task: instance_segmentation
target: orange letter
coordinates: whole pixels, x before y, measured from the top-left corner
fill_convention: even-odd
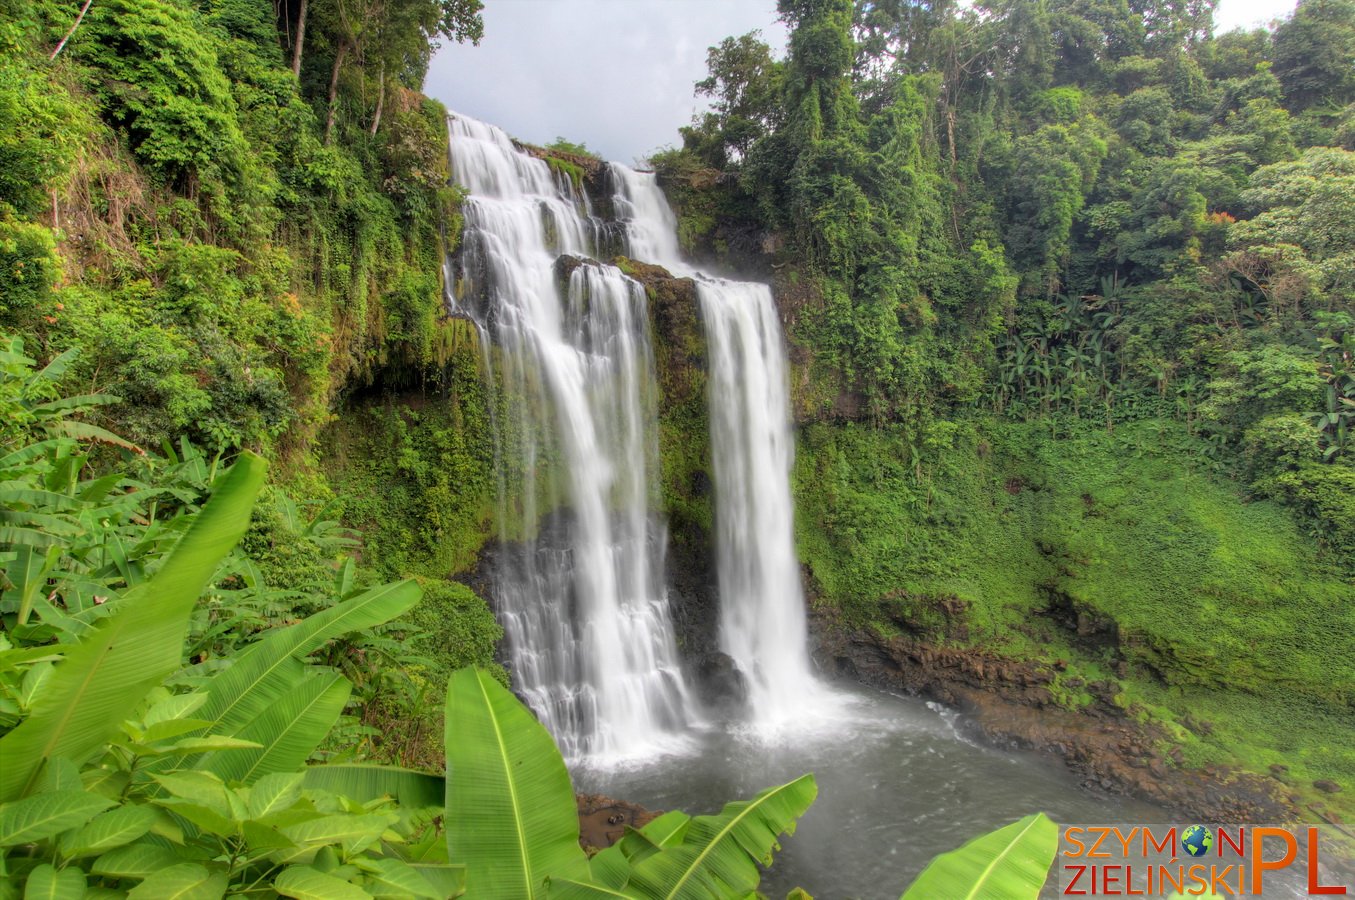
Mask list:
[[[1130,854],[1130,846],[1138,829],[1137,827],[1133,827],[1127,836],[1122,833],[1118,827],[1114,827],[1114,834],[1119,840],[1122,846],[1121,856],[1128,858]]]
[[[1063,855],[1067,857],[1077,857],[1082,855],[1085,850],[1085,846],[1077,836],[1085,830],[1080,827],[1069,827],[1064,834],[1065,840],[1071,844],[1076,846],[1076,851],[1064,850]]]
[[[1149,847],[1159,853],[1164,853],[1170,850],[1172,858],[1176,858],[1177,833],[1174,826],[1169,829],[1161,844],[1157,840],[1152,834],[1151,829],[1146,827],[1143,829],[1144,835],[1144,845],[1143,854],[1146,858],[1149,854]]]
[[[1347,887],[1333,885],[1323,886],[1318,884],[1318,862],[1319,858],[1318,847],[1319,830],[1315,827],[1309,827],[1308,860],[1308,880],[1307,887],[1310,895],[1343,895],[1347,893]]]
[[[1292,833],[1285,829],[1269,827],[1258,827],[1253,830],[1252,839],[1252,856],[1251,865],[1252,875],[1251,894],[1256,895],[1263,894],[1263,871],[1285,868],[1293,862],[1297,853],[1297,842]],[[1287,848],[1284,857],[1278,861],[1268,862],[1264,861],[1264,839],[1269,836],[1284,838]]]

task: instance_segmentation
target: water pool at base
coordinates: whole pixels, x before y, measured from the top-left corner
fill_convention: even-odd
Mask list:
[[[835,684],[834,703],[809,710],[799,722],[789,721],[772,730],[755,731],[736,725],[715,724],[696,734],[689,750],[643,762],[574,769],[576,788],[638,803],[652,810],[682,809],[695,815],[717,812],[727,801],[750,798],[759,790],[813,772],[819,787],[818,798],[782,846],[760,889],[770,897],[783,897],[790,888],[802,887],[819,900],[896,898],[934,855],[956,848],[974,836],[1040,810],[1059,823],[1166,823],[1174,820],[1167,811],[1148,804],[1085,789],[1060,761],[1044,754],[1002,751],[965,739],[955,713],[925,702],[846,684]]]

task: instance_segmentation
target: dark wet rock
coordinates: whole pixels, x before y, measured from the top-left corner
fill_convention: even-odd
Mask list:
[[[655,360],[661,398],[660,409],[666,415],[678,413],[698,404],[704,407],[706,386],[706,355],[705,337],[696,285],[694,279],[676,277],[661,266],[617,256],[611,262],[644,286],[649,299],[649,311],[653,327]]]
[[[694,521],[683,524],[670,523],[671,531],[666,567],[670,613],[679,650],[690,670],[700,681],[708,675],[719,680],[724,665],[715,657],[723,656],[718,651],[719,612],[715,579],[715,561],[709,536]],[[705,689],[698,683],[698,693],[704,693]],[[714,694],[721,694],[723,689],[715,688]]]
[[[738,669],[734,660],[726,654],[718,651],[713,651],[704,655],[699,662],[696,673],[699,696],[705,706],[718,710],[730,710],[742,708],[747,699],[748,687],[745,675]]]
[[[1325,793],[1334,794],[1341,791],[1342,787],[1334,781],[1326,780],[1313,781],[1313,787]]]
[[[567,285],[571,275],[577,269],[583,266],[601,266],[596,260],[569,254],[563,254],[556,259],[555,266],[555,276],[562,286]]]
[[[614,844],[624,835],[626,827],[639,828],[661,815],[636,804],[595,794],[577,794],[576,798],[580,827],[580,844],[586,849],[604,849]]]

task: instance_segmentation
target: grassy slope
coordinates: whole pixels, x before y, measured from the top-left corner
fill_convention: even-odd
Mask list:
[[[908,628],[938,641],[984,645],[1015,657],[1069,663],[1058,683],[1063,703],[1089,703],[1086,683],[1115,678],[1123,707],[1166,724],[1177,734],[1186,763],[1225,762],[1264,772],[1271,763],[1287,764],[1300,785],[1325,777],[1355,788],[1355,756],[1349,748],[1355,724],[1355,603],[1355,581],[1332,560],[1320,558],[1284,509],[1268,502],[1245,502],[1234,487],[1190,466],[1203,450],[1175,424],[1143,421],[1110,434],[1082,426],[1074,433],[1052,436],[1048,427],[984,421],[959,426],[953,450],[917,465],[901,433],[850,426],[812,425],[803,433],[796,475],[799,550],[821,588],[820,596],[859,623],[886,629]]]

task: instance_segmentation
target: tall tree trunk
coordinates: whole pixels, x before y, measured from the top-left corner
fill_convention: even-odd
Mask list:
[[[373,120],[371,124],[369,134],[374,137],[377,133],[382,117],[384,106],[384,96],[385,92],[384,83],[384,60],[380,67],[378,94],[378,100]]]
[[[342,65],[348,51],[348,43],[345,39],[339,46],[334,62],[329,86],[328,105],[328,111],[324,139],[326,145],[330,144],[335,123],[338,86]]]
[[[294,49],[292,65],[293,76],[299,79],[303,52],[308,6],[308,0],[301,0],[300,5],[297,26],[297,32]]]
[[[49,60],[54,60],[61,51],[78,28],[87,12],[92,4],[92,0],[85,0],[85,1],[70,29],[51,53]]]

